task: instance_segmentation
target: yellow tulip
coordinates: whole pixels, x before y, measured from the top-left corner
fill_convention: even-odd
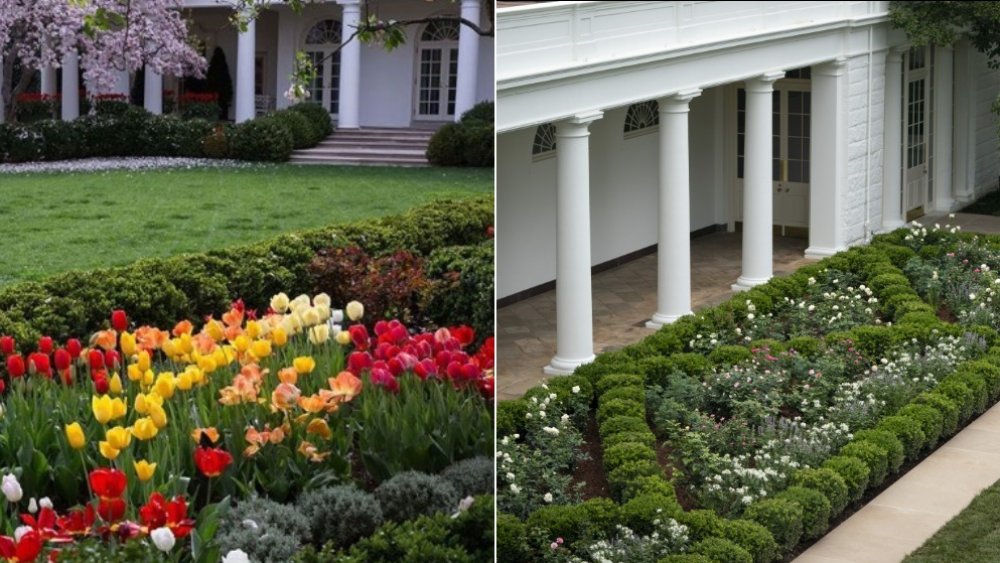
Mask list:
[[[137,476],[141,482],[145,482],[152,478],[157,466],[157,463],[150,463],[145,460],[142,460],[134,462],[134,466]]]
[[[191,389],[193,385],[192,377],[190,372],[186,371],[178,375],[176,381],[176,387],[182,391],[187,391]]]
[[[307,433],[318,435],[325,439],[330,439],[332,435],[332,432],[325,420],[321,418],[315,418],[307,425]]]
[[[82,428],[78,422],[73,423],[65,426],[65,433],[68,441],[71,447],[78,450],[84,448],[86,444],[86,438]]]
[[[120,398],[116,398],[111,401],[112,409],[112,418],[115,419],[123,417],[127,414],[127,406],[124,401]]]
[[[127,369],[127,376],[132,382],[139,381],[142,377],[143,371],[138,364],[130,364]]]
[[[213,352],[212,357],[217,368],[229,365],[231,363],[235,360],[237,355],[235,349],[227,345],[218,347]]]
[[[345,308],[345,312],[350,320],[356,321],[362,318],[364,314],[364,308],[363,304],[357,301],[352,301],[347,304]]]
[[[245,332],[249,338],[254,339],[258,338],[262,333],[262,329],[260,323],[254,320],[249,320],[246,324]]]
[[[108,395],[103,395],[99,397],[95,396],[92,397],[92,410],[97,421],[102,424],[105,424],[111,420],[114,414],[112,400]]]
[[[294,358],[293,365],[296,372],[301,375],[309,374],[315,369],[316,363],[314,359],[310,356],[302,356]]]
[[[143,373],[142,380],[142,385],[147,387],[153,385],[155,378],[155,373],[151,370],[147,370]]]
[[[136,352],[136,339],[134,335],[128,332],[122,332],[120,336],[120,346],[126,358],[133,356]]]
[[[317,325],[320,321],[320,315],[318,310],[314,306],[304,310],[302,314],[302,321],[305,326],[312,326]]]
[[[120,450],[114,448],[108,443],[110,442],[102,441],[99,444],[99,450],[102,456],[109,460],[113,460],[116,459],[120,452]]]
[[[173,373],[169,372],[159,373],[154,384],[154,388],[157,393],[165,399],[169,399],[173,396],[175,387],[175,378]]]
[[[328,324],[319,324],[312,327],[309,331],[309,338],[310,342],[317,345],[322,344],[328,341],[330,336],[330,329]]]
[[[137,419],[132,428],[132,433],[138,440],[148,440],[156,436],[159,430],[151,417],[144,417]]]
[[[290,302],[289,307],[293,310],[301,310],[302,308],[310,306],[310,300],[309,295],[301,294]]]
[[[111,378],[109,384],[109,388],[110,394],[116,395],[120,395],[122,393],[123,387],[122,381],[120,375],[116,373]]]
[[[188,366],[184,373],[188,374],[190,378],[193,385],[200,385],[206,383],[205,374],[202,370],[195,366]]]
[[[134,403],[134,407],[135,411],[139,414],[146,414],[148,411],[148,406],[146,400],[146,396],[142,393],[138,393],[135,398]]]
[[[222,323],[217,320],[212,320],[205,325],[205,329],[207,333],[213,340],[217,342],[222,341],[225,337],[224,333],[224,329]]]
[[[142,350],[137,354],[138,361],[137,365],[140,372],[145,372],[151,368],[151,358],[149,352]]]
[[[267,340],[255,340],[251,346],[251,351],[254,356],[259,359],[264,359],[272,353],[271,342]]]
[[[288,333],[284,328],[280,327],[275,327],[271,332],[272,341],[275,345],[279,347],[283,346],[287,343],[288,337]]]
[[[239,334],[232,342],[232,344],[236,350],[242,353],[246,352],[249,348],[250,344],[249,338],[242,334]]]
[[[164,402],[164,398],[154,390],[146,394],[146,401],[147,405],[151,405],[162,406]]]
[[[276,313],[284,313],[288,309],[289,305],[289,297],[284,293],[279,293],[271,298],[270,305],[272,310]]]
[[[157,428],[160,429],[164,428],[168,422],[166,413],[162,406],[151,404],[149,407],[149,417]]]
[[[169,339],[163,342],[161,349],[169,358],[174,358],[182,353],[181,352],[179,342],[176,338],[174,339]]]
[[[194,344],[190,333],[184,333],[179,336],[180,342],[180,347],[184,354],[190,354],[194,349]]]
[[[351,343],[351,337],[348,331],[345,330],[338,333],[336,337],[337,343],[343,346],[345,346]]]
[[[106,441],[111,447],[117,450],[121,450],[127,448],[130,444],[132,435],[127,429],[121,426],[117,426],[106,431]]]
[[[322,307],[331,308],[331,299],[329,295],[325,293],[320,293],[313,298],[313,304],[318,307]]]
[[[320,322],[326,322],[332,315],[332,311],[328,305],[316,305],[315,308],[319,315]]]

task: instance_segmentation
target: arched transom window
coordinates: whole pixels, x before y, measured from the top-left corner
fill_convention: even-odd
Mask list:
[[[305,43],[308,45],[324,45],[328,44],[339,45],[342,39],[341,34],[341,23],[333,19],[327,19],[318,22],[310,29],[306,37]]]
[[[624,132],[627,137],[651,132],[652,128],[658,126],[659,122],[658,102],[655,100],[651,100],[630,105],[627,110],[624,125]]]
[[[416,105],[416,118],[428,120],[447,120],[454,115],[457,83],[459,24],[454,18],[447,20],[432,20],[422,30],[418,44],[417,73],[419,78]]]
[[[532,154],[535,160],[548,157],[554,155],[556,150],[556,126],[552,123],[546,123],[537,127],[533,141]]]
[[[459,41],[459,23],[455,20],[433,20],[425,27],[420,40],[426,42],[433,41]]]
[[[326,19],[318,22],[309,29],[304,40],[305,46],[304,51],[313,64],[316,73],[314,79],[309,85],[310,101],[319,103],[325,107],[331,115],[336,115],[339,111],[339,84],[340,54],[338,50],[342,40],[342,25],[340,21],[333,19]]]

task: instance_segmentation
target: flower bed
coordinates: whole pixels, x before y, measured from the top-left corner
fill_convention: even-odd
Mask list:
[[[217,319],[209,315],[199,327],[184,319],[165,330],[132,322],[121,309],[111,315],[109,326],[84,339],[55,340],[45,335],[30,347],[9,336],[0,337],[0,350],[5,358],[0,387],[5,394],[0,425],[0,462],[7,505],[0,519],[0,555],[19,561],[145,560],[246,561],[420,560],[443,552],[452,560],[480,560],[492,552],[492,533],[492,337],[479,349],[469,349],[476,335],[465,325],[414,334],[398,321],[376,321],[371,332],[363,322],[364,308],[358,301],[334,311],[327,295],[289,297],[278,293],[260,313],[237,301]]]
[[[929,246],[898,233],[808,266],[788,278],[776,279],[695,317],[684,318],[635,345],[598,357],[595,362],[499,407],[498,507],[501,511],[499,548],[504,560],[628,561],[772,561],[794,552],[800,543],[823,535],[831,521],[901,469],[905,461],[915,462],[1000,396],[1000,369],[993,365],[995,330],[972,319],[960,325],[943,322],[917,293],[924,277],[903,275],[919,270],[912,260]],[[577,440],[589,416],[600,425],[601,456],[612,497],[582,500],[572,476],[578,449],[559,440]]]

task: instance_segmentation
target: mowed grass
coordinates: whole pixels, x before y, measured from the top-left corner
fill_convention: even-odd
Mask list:
[[[950,521],[917,550],[905,558],[904,563],[974,563],[980,563],[1000,561],[1000,481],[978,494],[968,507]]]
[[[493,190],[493,169],[334,167],[280,165],[229,169],[162,170],[138,172],[47,173],[0,175],[0,285],[42,278],[53,273],[126,264],[139,259],[202,251],[267,239],[281,233],[394,214],[437,199],[476,196]]]

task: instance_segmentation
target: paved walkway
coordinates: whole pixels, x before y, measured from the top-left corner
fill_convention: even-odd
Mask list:
[[[542,369],[554,355],[556,331],[555,294],[553,290],[497,310],[497,377],[500,400],[516,398],[545,378]],[[595,353],[612,350],[638,341],[654,332],[643,325],[656,309],[656,254],[651,254],[593,276],[592,281]],[[692,297],[695,310],[720,303],[732,295],[730,287],[740,274],[742,241],[739,233],[715,233],[692,240]],[[802,258],[808,242],[804,239],[774,237],[774,268],[777,275],[787,274],[812,261]]]
[[[891,486],[793,561],[801,563],[896,563],[915,550],[968,505],[977,494],[1000,479],[1000,403],[982,415]]]

